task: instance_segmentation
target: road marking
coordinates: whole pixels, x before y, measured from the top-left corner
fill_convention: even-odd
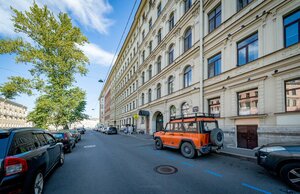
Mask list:
[[[223,177],[223,175],[217,173],[210,170],[205,170],[203,171],[209,174],[213,175],[217,177]]]
[[[194,167],[194,165],[187,162],[182,162],[180,163],[190,167]]]
[[[86,145],[88,146],[84,146],[84,148],[93,148],[97,146],[95,145]]]
[[[266,191],[256,187],[248,184],[246,183],[242,183],[242,185],[248,188],[261,192],[267,194],[271,194],[271,192]]]

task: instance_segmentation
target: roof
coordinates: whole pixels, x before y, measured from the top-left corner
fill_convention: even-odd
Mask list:
[[[27,107],[23,105],[12,101],[4,98],[0,97],[0,101],[10,104],[23,108],[27,109]]]
[[[22,128],[11,128],[7,130],[10,134],[12,132],[16,132],[31,131],[45,131],[42,129],[31,127],[24,127]]]

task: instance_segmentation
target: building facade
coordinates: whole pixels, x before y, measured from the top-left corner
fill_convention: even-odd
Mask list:
[[[142,1],[135,16],[133,23],[122,48],[109,76],[110,81],[105,83],[111,90],[111,101],[114,105],[114,109],[109,109],[114,116],[114,125],[121,127],[126,124],[134,124],[139,129],[151,134],[161,129],[169,120],[170,116],[198,112],[204,112],[213,113],[218,116],[219,126],[225,131],[226,144],[230,146],[250,149],[266,143],[288,140],[295,140],[300,138],[300,35],[300,1],[294,0],[289,1],[281,0],[274,1],[252,0],[162,0]]]
[[[23,127],[28,127],[32,125],[26,121],[27,112],[27,107],[9,100],[5,99],[0,97],[0,128],[4,128]]]

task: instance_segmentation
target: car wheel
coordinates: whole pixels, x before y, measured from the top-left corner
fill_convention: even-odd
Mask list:
[[[64,163],[65,156],[63,150],[60,155],[59,164],[58,162],[59,166],[62,166]]]
[[[189,158],[190,158],[190,159],[195,157],[195,150],[191,143],[185,142],[181,145],[181,152],[184,157]]]
[[[281,168],[280,173],[280,174],[282,178],[288,185],[296,190],[300,191],[300,163],[288,163]]]
[[[35,175],[33,179],[32,189],[31,193],[36,194],[42,194],[44,186],[44,177],[42,172],[40,171],[38,171]]]
[[[161,140],[162,139],[157,138],[155,141],[155,148],[158,150],[162,150],[163,148],[163,144]]]

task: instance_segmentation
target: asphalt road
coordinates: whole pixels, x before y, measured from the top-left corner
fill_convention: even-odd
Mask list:
[[[107,135],[92,131],[88,131],[85,135],[82,136],[82,141],[78,143],[71,154],[66,154],[65,164],[61,167],[56,169],[46,180],[44,194],[118,194],[167,193],[174,194],[178,193],[217,194],[235,194],[276,193],[280,194],[297,192],[289,190],[286,185],[263,169],[252,162],[242,160],[235,158],[213,154],[203,157],[199,157],[195,159],[185,159],[178,151],[168,150],[155,150],[153,146],[153,141],[151,140],[122,135]],[[178,169],[177,173],[169,175],[159,174],[153,169],[160,165],[171,165]]]

